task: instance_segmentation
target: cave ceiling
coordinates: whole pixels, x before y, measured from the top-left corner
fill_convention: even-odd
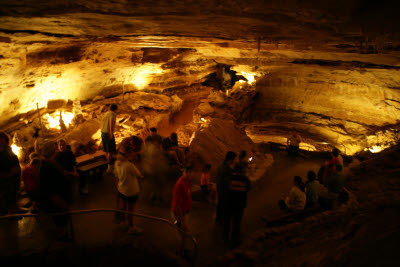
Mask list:
[[[310,137],[341,145],[354,152],[360,149],[355,143],[364,142],[366,146],[394,140],[400,113],[400,62],[399,3],[395,1],[352,0],[322,1],[305,0],[269,1],[255,0],[233,1],[163,1],[131,1],[127,0],[101,1],[68,0],[62,1],[8,1],[0,0],[0,112],[2,125],[16,115],[45,106],[50,99],[90,100],[99,95],[109,97],[121,94],[122,90],[137,90],[160,93],[173,89],[178,90],[201,84],[221,65],[229,65],[235,72],[254,75],[256,82],[254,86],[258,94],[242,121],[249,124],[249,131],[255,135],[289,129],[295,127]]]

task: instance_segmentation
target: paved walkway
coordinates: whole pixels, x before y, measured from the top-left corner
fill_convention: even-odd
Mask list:
[[[73,221],[75,233],[75,242],[69,246],[76,245],[89,248],[107,246],[115,244],[133,243],[169,254],[174,254],[177,242],[176,234],[173,229],[159,222],[150,221],[142,218],[137,218],[137,224],[145,230],[141,236],[128,236],[122,227],[113,223],[113,213],[93,213],[93,214],[73,215]],[[250,191],[248,199],[248,207],[246,208],[242,224],[242,235],[244,239],[258,229],[264,227],[261,216],[271,217],[282,214],[277,205],[278,200],[284,197],[291,187],[294,175],[299,175],[305,179],[308,170],[317,171],[319,166],[315,161],[302,158],[289,158],[282,152],[274,154],[275,162],[264,178]],[[34,254],[68,245],[52,240],[54,228],[50,219],[45,216],[39,219],[27,218],[17,221],[0,221],[0,256],[9,255],[21,256]],[[198,263],[202,265],[229,251],[229,245],[222,243],[221,230],[214,222],[215,206],[203,201],[194,201],[191,216],[191,229],[199,244],[199,252]],[[113,177],[105,175],[102,180],[90,185],[90,196],[78,196],[73,209],[115,208],[116,198],[115,188]],[[144,197],[139,200],[136,212],[170,219],[169,203],[159,206],[150,205]]]

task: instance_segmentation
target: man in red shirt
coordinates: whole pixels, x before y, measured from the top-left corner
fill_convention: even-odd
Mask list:
[[[176,183],[174,187],[172,202],[171,207],[171,211],[176,224],[181,230],[185,232],[189,232],[188,223],[188,215],[191,209],[191,205],[192,199],[191,194],[192,170],[193,172],[192,166],[188,165],[189,166],[185,166],[183,175]],[[178,231],[181,236],[181,245],[178,253],[185,257],[185,233]]]

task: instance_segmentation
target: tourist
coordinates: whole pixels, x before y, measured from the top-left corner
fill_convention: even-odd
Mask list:
[[[283,200],[279,200],[279,205],[282,210],[293,211],[299,211],[304,210],[306,202],[306,195],[304,192],[303,187],[303,183],[301,177],[295,175],[294,180],[294,185],[291,189],[288,196]]]
[[[246,175],[249,164],[249,159],[247,157],[247,151],[245,150],[241,150],[239,154],[238,161],[235,165],[236,166],[234,167],[239,166],[241,170],[242,169],[243,174]]]
[[[300,136],[297,132],[296,130],[293,130],[292,134],[287,140],[287,147],[288,155],[291,156],[297,156],[299,152],[299,146],[302,140]]]
[[[164,151],[169,160],[169,164],[170,166],[175,165],[181,166],[182,165],[177,155],[176,150],[173,150],[171,140],[168,138],[164,138],[162,142],[163,151]]]
[[[338,164],[334,167],[336,167],[336,171],[326,177],[326,186],[328,190],[328,192],[335,194],[340,194],[343,190],[345,182],[345,176],[342,171],[342,165]]]
[[[210,199],[208,200],[212,203],[215,203],[216,201],[216,195],[215,184],[211,182],[210,174],[211,168],[211,164],[206,164],[202,171],[201,177],[200,180],[200,185],[201,189],[204,194],[205,199]]]
[[[183,174],[176,183],[174,187],[172,200],[171,207],[171,212],[176,226],[180,229],[179,234],[181,237],[181,242],[177,252],[179,255],[183,256],[187,253],[185,249],[187,235],[189,231],[188,219],[191,208],[192,199],[191,192],[191,186],[192,180],[193,170],[191,165],[184,166],[184,170]]]
[[[316,179],[316,175],[314,171],[309,171],[307,174],[307,178],[308,180],[305,185],[306,201],[306,208],[310,208],[315,206],[318,202],[319,196],[319,189],[320,185],[318,181]]]
[[[146,180],[150,185],[151,191],[151,196],[150,196],[152,204],[157,204],[157,202],[160,204],[164,202],[163,193],[163,189],[165,185],[167,178],[167,174],[170,169],[168,158],[164,152],[156,139],[146,138],[145,147],[144,151],[142,155],[142,169]]]
[[[110,110],[103,115],[101,125],[101,134],[103,146],[103,151],[106,152],[106,156],[108,165],[107,172],[110,173],[112,172],[112,157],[116,150],[115,138],[114,136],[116,121],[116,113],[115,113],[118,108],[119,107],[115,104],[110,105]]]
[[[323,176],[323,183],[326,187],[326,180],[328,176],[334,175],[337,171],[336,165],[341,165],[341,163],[339,157],[339,150],[337,149],[333,149],[330,155],[331,157],[331,159],[324,164],[325,166]],[[343,167],[339,169],[342,171],[343,169]]]
[[[17,195],[20,185],[21,168],[20,167],[18,158],[11,149],[10,144],[10,139],[8,135],[4,132],[0,132],[0,214],[13,213],[17,211]]]
[[[79,179],[79,175],[77,171],[77,165],[75,156],[71,150],[67,149],[67,145],[65,139],[61,139],[57,141],[57,146],[58,150],[55,154],[54,159],[63,172],[65,178],[68,184],[68,191],[67,202],[72,203],[74,192],[73,187],[74,189],[75,179]],[[79,192],[82,194],[87,194],[87,191],[83,191],[84,186],[85,184],[83,180],[79,183]]]
[[[42,146],[38,152],[42,158],[40,164],[39,178],[40,186],[40,196],[39,205],[40,209],[48,213],[68,212],[69,208],[69,205],[67,201],[68,195],[67,189],[68,183],[63,174],[61,169],[57,168],[54,160],[54,156],[56,151],[56,144],[53,142],[47,142]],[[70,241],[71,237],[68,233],[67,228],[70,217],[67,215],[57,215],[52,217],[56,226],[57,238],[62,241]]]
[[[153,128],[150,128],[150,135],[146,137],[145,141],[146,145],[149,143],[151,143],[161,148],[162,144],[162,140],[163,140],[161,136],[159,134],[158,136],[157,129],[155,127],[151,127]]]
[[[28,165],[23,169],[21,177],[24,183],[24,188],[28,195],[32,203],[31,213],[32,212],[37,212],[38,207],[38,203],[40,195],[39,180],[39,173],[41,162],[40,158],[38,153],[34,152],[29,155],[30,161]]]
[[[183,164],[185,163],[185,153],[183,149],[179,147],[178,141],[178,137],[176,133],[174,131],[169,137],[169,138],[171,141],[171,149],[175,151],[178,157],[180,162]]]
[[[229,182],[233,174],[233,169],[232,169],[236,156],[237,156],[235,152],[230,151],[225,154],[225,159],[222,164],[218,167],[216,180],[217,192],[217,198],[216,221],[218,223],[223,223],[225,220],[225,215],[227,207],[227,195],[229,187]]]
[[[115,167],[114,171],[117,181],[117,185],[119,200],[119,209],[129,212],[134,212],[137,201],[139,197],[140,188],[138,179],[143,177],[142,175],[135,165],[129,161],[123,150],[121,150],[117,155],[117,159],[115,163]],[[123,214],[121,217],[123,222],[129,226],[128,234],[139,234],[143,232],[143,230],[134,224],[133,215],[127,214],[129,215]]]
[[[226,216],[224,224],[224,240],[228,242],[230,234],[231,234],[232,247],[237,247],[240,243],[240,228],[241,222],[247,202],[247,193],[250,189],[250,181],[244,172],[243,165],[237,164],[234,169],[234,174],[231,178],[229,182],[229,187],[227,201],[227,205]]]

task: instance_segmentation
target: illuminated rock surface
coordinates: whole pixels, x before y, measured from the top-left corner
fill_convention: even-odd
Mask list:
[[[100,1],[71,0],[67,1],[2,1],[0,8],[0,128],[13,136],[16,144],[23,147],[22,156],[43,132],[36,109],[39,105],[41,115],[49,114],[55,119],[58,111],[73,112],[73,101],[81,100],[81,114],[79,123],[73,124],[63,136],[70,142],[95,149],[99,142],[98,125],[107,105],[115,102],[120,104],[116,137],[120,140],[129,135],[145,135],[148,127],[157,127],[165,136],[175,130],[182,145],[189,146],[192,136],[205,120],[215,119],[232,120],[237,127],[245,127],[247,135],[256,143],[269,142],[284,144],[291,130],[295,127],[303,138],[303,149],[329,150],[335,145],[345,154],[353,155],[365,149],[376,152],[398,141],[400,110],[400,64],[399,3],[391,0],[377,1],[340,0],[332,1],[297,0],[191,1]],[[50,138],[59,137],[61,131],[49,126],[51,119],[42,117],[44,134]],[[247,252],[247,256],[262,262],[262,257]],[[222,149],[214,159],[219,161],[223,154]],[[297,239],[293,244],[302,243]]]

